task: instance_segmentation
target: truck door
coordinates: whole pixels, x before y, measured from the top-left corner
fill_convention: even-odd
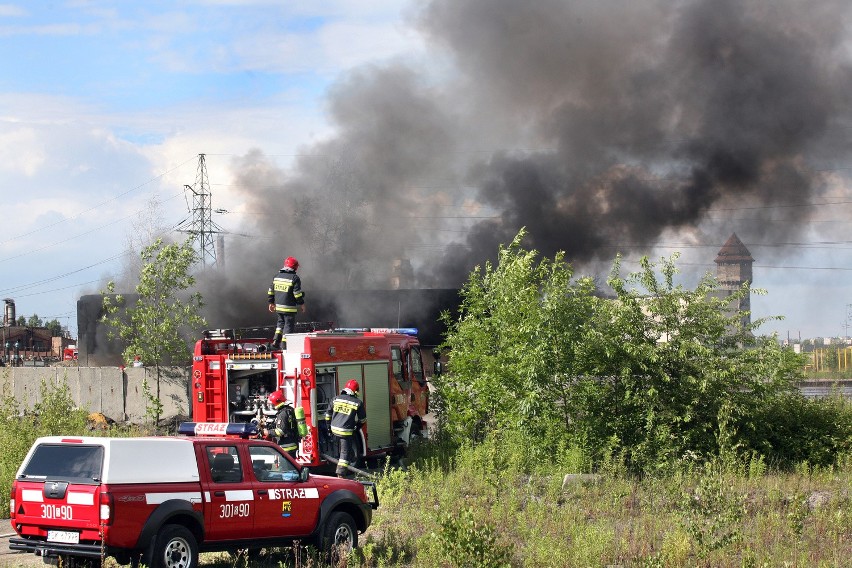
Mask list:
[[[390,381],[389,390],[389,396],[391,408],[391,419],[395,422],[399,422],[403,420],[407,417],[408,403],[410,384],[407,379],[403,353],[400,345],[393,345],[390,347],[391,357],[391,370],[394,380]]]
[[[207,485],[206,498],[210,505],[205,510],[206,538],[210,540],[227,540],[249,538],[252,534],[255,505],[251,482],[245,476],[237,446],[218,443],[205,446],[204,457],[211,482]]]
[[[421,352],[418,346],[412,345],[408,353],[408,359],[409,361],[408,370],[410,374],[411,387],[411,403],[413,407],[413,414],[422,417],[428,413],[428,407],[429,395],[428,386],[423,368]]]
[[[254,496],[257,507],[253,534],[255,538],[279,537],[283,535],[307,535],[312,531],[318,520],[320,504],[318,487],[312,476],[305,482],[299,481],[299,469],[277,448],[266,445],[249,445],[249,451],[252,463]]]

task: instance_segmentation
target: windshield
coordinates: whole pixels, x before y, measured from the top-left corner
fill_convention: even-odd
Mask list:
[[[75,444],[42,444],[37,447],[22,472],[22,476],[27,478],[54,479],[60,479],[70,481],[100,481],[104,456],[104,448],[100,446],[91,446]]]

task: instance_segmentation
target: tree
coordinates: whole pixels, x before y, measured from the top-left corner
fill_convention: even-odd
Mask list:
[[[26,327],[27,323],[27,319],[22,315],[17,318],[16,323],[18,327]]]
[[[750,421],[763,407],[780,397],[795,394],[794,381],[802,376],[804,362],[791,350],[782,348],[774,337],[760,337],[753,333],[767,318],[741,327],[742,314],[729,312],[728,305],[749,293],[764,293],[746,286],[724,300],[717,295],[718,283],[709,275],[704,276],[694,290],[675,284],[677,254],[657,265],[644,258],[640,261],[640,271],[621,277],[620,259],[616,257],[608,284],[616,292],[616,300],[603,302],[587,328],[595,332],[582,342],[584,370],[566,403],[573,423],[571,435],[575,440],[593,440],[597,442],[585,448],[599,461],[616,457],[632,470],[647,472],[665,468],[687,455],[703,459],[727,453],[730,457],[761,444],[749,435]]]
[[[51,332],[51,337],[62,337],[63,335],[62,324],[58,320],[54,318],[43,325]]]
[[[156,242],[158,238],[169,233],[169,227],[164,221],[163,203],[161,197],[156,193],[149,197],[141,211],[131,220],[126,237],[124,261],[124,265],[117,281],[117,287],[127,289],[135,285],[138,276],[142,271],[143,260],[141,252]]]
[[[43,322],[41,318],[39,318],[37,314],[33,314],[27,321],[26,325],[30,327],[41,327],[43,326]]]
[[[190,271],[198,258],[189,239],[182,244],[166,244],[160,238],[142,250],[142,269],[136,289],[139,299],[134,305],[125,305],[121,295],[115,293],[115,283],[111,281],[103,293],[104,320],[127,345],[122,354],[128,364],[138,355],[147,366],[154,366],[156,377],[156,392],[153,400],[159,402],[162,367],[167,364],[174,365],[189,364],[191,358],[190,337],[194,337],[207,324],[199,314],[203,303],[200,292],[188,293],[196,282]],[[159,422],[159,410],[154,415],[155,422]]]
[[[550,440],[553,431],[563,432],[569,420],[564,407],[553,403],[567,397],[572,377],[583,371],[582,362],[575,357],[585,336],[579,332],[595,310],[594,284],[591,278],[572,280],[573,272],[560,253],[553,259],[537,260],[537,252],[522,250],[521,243],[525,232],[521,231],[509,247],[500,247],[496,266],[487,263],[483,269],[475,268],[461,291],[462,301],[459,318],[453,322],[446,313],[445,320],[449,330],[446,345],[451,350],[450,372],[437,379],[437,391],[449,415],[442,421],[451,437],[459,441],[470,440],[481,441],[487,431],[504,429],[523,429]]]
[[[754,419],[785,396],[799,396],[792,383],[802,375],[803,361],[790,350],[781,348],[775,338],[754,336],[754,331],[766,320],[758,320],[744,328],[740,325],[742,313],[730,313],[729,303],[749,293],[760,293],[745,286],[729,298],[718,298],[716,281],[707,274],[693,290],[675,284],[675,256],[656,265],[642,258],[640,270],[623,278],[617,257],[607,283],[615,294],[614,300],[596,295],[591,278],[576,279],[560,253],[551,260],[522,248],[523,230],[509,246],[500,248],[496,265],[474,270],[461,292],[462,301],[457,319],[445,315],[448,331],[444,345],[450,349],[448,372],[436,380],[440,427],[455,444],[479,443],[487,432],[528,432],[527,453],[554,453],[558,447],[579,451],[591,464],[616,463],[638,472],[652,472],[675,463],[687,454],[704,460],[721,454],[740,455],[753,450],[770,458],[772,449]]]

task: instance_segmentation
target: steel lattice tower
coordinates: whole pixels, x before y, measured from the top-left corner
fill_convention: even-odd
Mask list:
[[[224,231],[212,219],[212,196],[210,190],[205,158],[205,154],[199,154],[195,185],[185,185],[185,190],[192,193],[191,222],[187,219],[178,226],[177,230],[190,234],[198,244],[198,250],[202,266],[207,268],[208,260],[211,266],[217,265],[216,250],[214,243],[214,235]]]

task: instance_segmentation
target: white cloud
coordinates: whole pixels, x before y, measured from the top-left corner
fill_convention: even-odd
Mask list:
[[[36,130],[31,127],[15,125],[6,130],[0,123],[0,171],[15,174],[20,174],[26,177],[33,177],[38,170],[45,162],[47,158],[41,145]]]
[[[28,15],[28,12],[20,6],[11,4],[0,4],[0,17],[22,17]]]

